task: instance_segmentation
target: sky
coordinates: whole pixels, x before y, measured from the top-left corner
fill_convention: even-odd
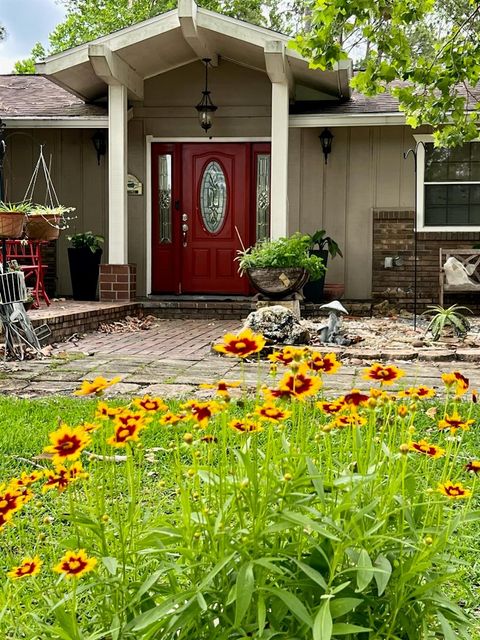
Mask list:
[[[6,28],[7,36],[0,44],[0,73],[10,73],[16,60],[28,57],[34,44],[39,41],[46,45],[48,44],[48,35],[63,18],[65,9],[54,0],[0,0],[0,23]]]

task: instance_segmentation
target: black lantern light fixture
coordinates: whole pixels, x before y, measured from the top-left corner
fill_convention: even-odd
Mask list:
[[[332,149],[332,145],[333,135],[327,127],[322,132],[319,137],[322,146],[322,150],[325,158],[325,164],[327,164],[328,155],[330,154]]]
[[[102,130],[97,130],[92,137],[92,142],[96,151],[97,155],[97,162],[99,166],[101,157],[106,155],[107,148],[107,144],[105,132]]]
[[[198,113],[199,122],[202,127],[207,133],[212,126],[213,115],[217,108],[213,103],[210,97],[210,92],[208,89],[208,67],[211,61],[210,57],[202,60],[205,65],[205,89],[202,93],[202,99],[195,107]]]

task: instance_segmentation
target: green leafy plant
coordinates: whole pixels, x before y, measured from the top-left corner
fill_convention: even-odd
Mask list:
[[[59,205],[55,207],[51,207],[43,205],[33,205],[28,211],[28,216],[48,216],[63,217],[75,211],[75,207],[66,207],[62,205]]]
[[[25,201],[16,203],[12,202],[8,202],[0,201],[0,213],[18,213],[24,215],[30,211],[31,207],[30,203]]]
[[[321,258],[309,254],[309,249],[311,245],[311,237],[297,232],[291,236],[272,240],[266,240],[259,242],[254,246],[238,252],[236,259],[239,264],[239,269],[242,274],[248,269],[267,268],[303,268],[310,274],[310,280],[318,280],[325,271],[325,267]]]
[[[330,237],[325,235],[327,231],[323,230],[318,230],[314,233],[308,236],[310,239],[310,249],[313,250],[318,246],[319,251],[326,250],[333,259],[337,255],[343,258],[343,254],[341,251],[337,242]]]
[[[94,234],[92,231],[86,231],[88,232],[78,233],[68,237],[68,239],[71,244],[73,248],[81,249],[82,248],[89,248],[94,254],[97,250],[101,249],[104,242],[104,236]]]
[[[438,340],[446,327],[450,327],[458,338],[462,338],[467,334],[470,329],[470,324],[468,320],[461,311],[467,311],[471,313],[471,310],[466,307],[455,304],[447,308],[437,305],[433,305],[427,308],[423,315],[433,315],[426,329],[426,333],[430,332],[434,341]]]

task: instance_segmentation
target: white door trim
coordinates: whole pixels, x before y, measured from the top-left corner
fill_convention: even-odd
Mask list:
[[[203,136],[191,137],[157,137],[150,135],[146,135],[146,166],[145,177],[146,215],[146,293],[147,297],[152,294],[152,249],[151,245],[152,237],[152,177],[151,173],[152,143],[176,143],[180,142],[205,143],[212,143],[257,142],[271,142],[271,137],[213,137],[207,138]]]

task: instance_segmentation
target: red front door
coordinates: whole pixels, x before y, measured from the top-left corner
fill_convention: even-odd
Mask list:
[[[255,206],[256,159],[259,153],[269,153],[269,146],[249,143],[218,143],[190,144],[153,144],[152,149],[152,287],[153,293],[233,294],[246,295],[249,290],[247,279],[239,276],[235,256],[242,243],[247,247],[255,241]]]

